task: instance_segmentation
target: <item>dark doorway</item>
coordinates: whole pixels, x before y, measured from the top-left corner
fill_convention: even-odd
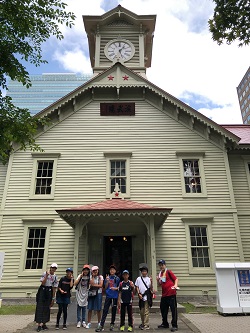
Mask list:
[[[122,271],[126,269],[131,273],[129,279],[131,280],[133,279],[132,274],[132,240],[131,236],[104,236],[104,263],[103,265],[104,269],[103,273],[105,278],[107,273],[109,275],[109,268],[111,264],[115,265],[117,269],[117,275],[121,278]]]

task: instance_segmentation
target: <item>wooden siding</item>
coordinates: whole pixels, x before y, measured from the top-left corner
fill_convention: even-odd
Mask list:
[[[229,154],[230,171],[231,173],[233,187],[238,214],[246,214],[250,215],[250,184],[248,180],[249,175],[246,174],[250,172],[246,170],[246,165],[247,161],[242,157],[240,153],[237,154]],[[244,154],[245,158],[249,157],[248,161],[250,162],[250,153],[248,156]]]
[[[21,219],[29,217],[40,218],[45,215],[55,220],[51,227],[48,262],[58,262],[59,266],[58,275],[62,275],[66,266],[73,266],[74,248],[74,230],[64,222],[55,214],[55,210],[106,200],[106,160],[103,152],[131,152],[130,177],[131,200],[160,207],[174,208],[172,213],[161,229],[157,232],[156,241],[157,259],[166,258],[169,266],[182,280],[181,285],[188,290],[188,285],[206,286],[208,281],[214,291],[215,284],[214,276],[198,275],[189,275],[188,270],[186,236],[184,223],[180,219],[184,216],[202,216],[208,214],[215,216],[212,228],[214,251],[213,255],[215,261],[237,261],[239,257],[234,227],[233,211],[225,166],[224,154],[220,148],[173,118],[144,101],[136,101],[136,115],[132,117],[100,117],[100,102],[93,101],[37,138],[37,143],[47,152],[60,153],[58,160],[54,200],[29,199],[32,174],[33,160],[30,151],[17,151],[14,156],[5,206],[5,215],[0,236],[0,251],[6,249],[6,266],[2,286],[8,295],[16,282],[23,237],[23,225]],[[185,150],[206,152],[203,159],[207,196],[199,198],[186,198],[182,197],[181,176],[179,162],[176,152]],[[22,277],[17,278],[21,286],[38,285],[38,276],[29,279]],[[84,245],[81,238],[80,255],[84,257]]]
[[[240,233],[240,237],[241,237],[245,261],[250,261],[250,181],[249,172],[245,164],[250,162],[250,155],[242,155],[238,152],[239,153],[229,154],[229,158],[230,168],[236,204],[238,215]]]
[[[186,209],[195,208],[216,210],[221,208],[228,209],[231,205],[225,169],[225,161],[221,150],[197,134],[145,102],[136,102],[136,117],[100,117],[99,102],[94,102],[82,110],[78,111],[37,139],[37,143],[44,149],[46,153],[53,152],[61,153],[58,163],[54,200],[29,200],[33,160],[30,152],[17,152],[14,158],[5,209],[24,210],[65,208],[84,203],[89,203],[104,199],[106,190],[106,160],[103,154],[106,151],[131,151],[131,199],[154,205]],[[179,162],[175,151],[192,150],[205,151],[204,163],[207,198],[189,199],[182,198]]]
[[[0,236],[0,251],[5,251],[4,272],[1,282],[1,291],[6,294],[4,296],[13,298],[18,297],[27,297],[26,292],[27,291],[31,292],[33,298],[39,285],[40,277],[44,270],[37,270],[36,274],[32,273],[28,276],[19,275],[19,269],[24,263],[21,259],[21,253],[26,245],[25,243],[27,235],[24,234],[24,224],[22,221],[23,215],[20,211],[20,216],[7,216],[3,219]],[[40,219],[50,218],[54,218],[54,222],[52,224],[49,237],[49,245],[47,265],[47,270],[52,262],[56,262],[58,265],[58,269],[56,274],[60,277],[64,275],[67,267],[73,267],[74,241],[74,231],[68,224],[60,219],[57,214],[51,215],[39,215],[33,214],[34,222],[34,226],[36,225],[36,221]],[[19,283],[16,282],[18,278]]]
[[[247,216],[239,216],[239,221],[240,231],[242,242],[243,249],[244,253],[244,259],[246,262],[250,262],[250,214]]]

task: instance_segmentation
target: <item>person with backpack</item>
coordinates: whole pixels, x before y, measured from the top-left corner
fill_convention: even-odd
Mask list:
[[[129,271],[125,269],[122,273],[123,280],[119,285],[118,307],[119,310],[120,308],[120,331],[124,331],[125,329],[125,317],[126,311],[127,309],[128,319],[128,330],[129,332],[133,331],[133,322],[132,303],[134,287],[134,286],[133,282],[129,280]]]
[[[172,319],[171,323],[172,325],[171,332],[174,332],[178,330],[177,319],[177,306],[176,293],[176,289],[178,289],[178,279],[171,270],[167,270],[165,260],[161,259],[158,263],[160,270],[157,280],[159,285],[162,289],[162,295],[160,304],[160,308],[162,317],[162,324],[159,325],[158,328],[169,328],[168,318],[167,320],[169,308],[170,307],[172,315]]]
[[[86,310],[88,302],[88,293],[90,277],[90,269],[89,265],[84,265],[82,269],[82,273],[77,277],[74,284],[75,286],[76,291],[77,311],[77,328],[80,328],[82,325],[85,329],[86,328],[86,324],[85,320],[86,316]]]
[[[110,327],[110,331],[114,331],[114,327],[117,309],[117,304],[119,289],[120,280],[118,276],[116,276],[116,267],[112,264],[109,269],[109,271],[110,275],[106,275],[106,277],[104,283],[105,293],[106,291],[106,297],[104,305],[103,310],[102,318],[100,323],[95,331],[97,332],[101,332],[103,330],[105,322],[109,309],[110,305],[112,305],[112,313]]]
[[[148,276],[148,267],[144,266],[143,266],[139,269],[141,272],[141,276],[140,276],[136,279],[135,284],[137,292],[139,299],[139,307],[140,311],[141,323],[138,327],[142,330],[148,330],[150,329],[149,324],[149,309],[152,305],[152,278]]]

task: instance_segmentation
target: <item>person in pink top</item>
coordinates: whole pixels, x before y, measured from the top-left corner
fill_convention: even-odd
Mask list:
[[[167,270],[165,260],[161,259],[163,260],[159,260],[158,265],[160,269],[159,275],[157,276],[157,280],[162,289],[162,295],[160,304],[160,308],[162,317],[162,324],[159,325],[158,328],[169,328],[168,318],[167,320],[169,308],[170,307],[172,315],[172,319],[171,323],[172,325],[171,332],[174,332],[178,330],[177,319],[177,309],[176,290],[178,287],[178,279],[171,270]]]

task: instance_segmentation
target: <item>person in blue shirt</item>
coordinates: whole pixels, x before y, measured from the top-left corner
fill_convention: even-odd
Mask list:
[[[109,269],[110,274],[106,276],[104,283],[104,287],[106,292],[106,297],[103,310],[102,318],[100,323],[95,331],[100,333],[103,329],[110,305],[112,305],[112,311],[110,327],[110,331],[114,331],[114,327],[117,309],[117,303],[119,292],[119,288],[120,280],[118,276],[116,276],[116,267],[112,264]]]

